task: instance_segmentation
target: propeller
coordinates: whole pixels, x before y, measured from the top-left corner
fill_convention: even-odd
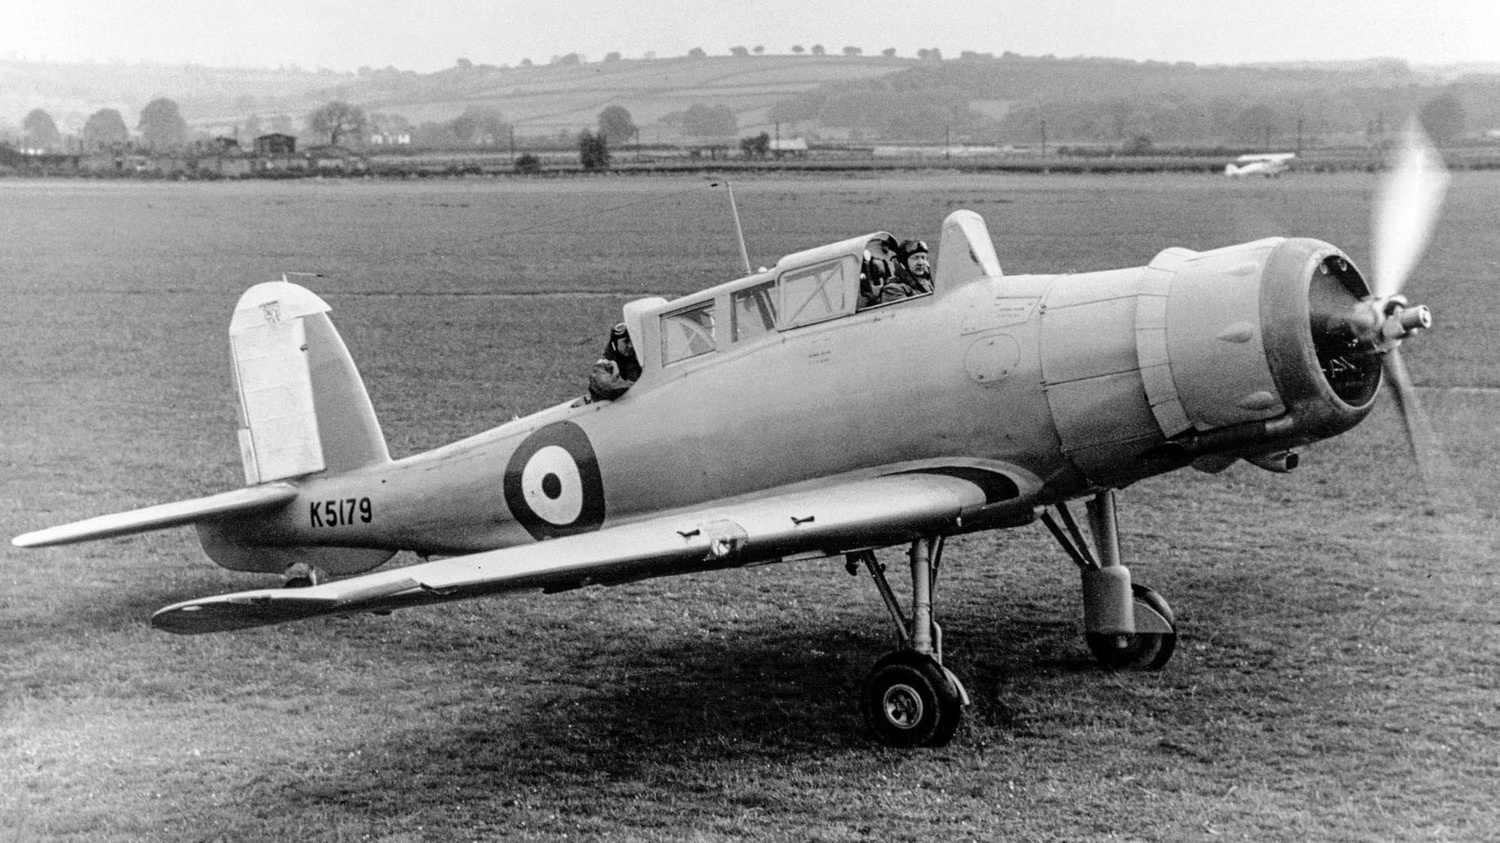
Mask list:
[[[1373,221],[1372,246],[1374,265],[1374,294],[1377,299],[1388,299],[1399,294],[1427,245],[1449,181],[1448,171],[1414,120],[1404,132],[1404,140],[1393,160],[1393,167],[1383,182]]]
[[[1414,120],[1406,129],[1389,175],[1384,179],[1372,222],[1372,246],[1374,277],[1373,297],[1365,301],[1361,321],[1382,353],[1382,361],[1416,464],[1432,505],[1452,506],[1456,490],[1455,476],[1408,373],[1400,351],[1401,340],[1420,329],[1431,327],[1431,317],[1426,307],[1410,307],[1401,292],[1429,242],[1449,180],[1447,169]]]

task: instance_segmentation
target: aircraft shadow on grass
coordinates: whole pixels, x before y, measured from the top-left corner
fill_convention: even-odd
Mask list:
[[[661,647],[638,649],[626,638],[571,661],[542,650],[516,654],[524,674],[537,676],[534,686],[492,696],[487,702],[458,707],[454,718],[383,734],[326,768],[319,765],[318,779],[287,781],[280,799],[314,805],[333,792],[345,801],[389,802],[392,792],[373,783],[437,779],[455,788],[431,788],[413,799],[470,804],[477,794],[493,803],[572,786],[584,792],[603,783],[624,787],[673,780],[677,770],[764,758],[791,759],[869,752],[873,742],[860,727],[848,695],[863,673],[862,653],[887,640],[876,625],[859,634],[834,623],[801,624],[795,633],[769,622],[736,629],[728,639],[685,641]],[[975,726],[1008,725],[1015,714],[1003,703],[995,702],[1006,675],[1028,664],[1028,683],[1053,684],[1080,670],[1102,670],[1081,651],[1040,668],[1026,657],[1030,651],[1066,645],[1075,635],[1074,622],[1060,621],[1050,627],[994,631],[1019,648],[1002,664],[968,664],[976,701]],[[473,671],[473,653],[429,639],[433,652],[450,652],[456,674],[470,673],[474,687],[456,693],[482,699],[496,691],[487,673]],[[952,618],[956,622],[978,620],[977,616]]]
[[[792,629],[770,620],[743,620],[712,638],[689,637],[677,631],[664,635],[673,643],[653,645],[653,635],[622,633],[575,656],[542,646],[487,654],[501,645],[486,643],[478,654],[465,628],[476,622],[390,637],[393,660],[449,658],[454,679],[471,687],[450,689],[458,697],[487,702],[455,706],[457,719],[384,736],[361,755],[372,767],[405,766],[413,776],[442,768],[444,777],[490,776],[498,788],[553,782],[558,758],[593,759],[586,764],[627,778],[632,770],[659,765],[666,756],[687,763],[720,761],[740,755],[823,755],[848,749],[866,751],[872,746],[849,699],[863,672],[862,655],[891,638],[877,605],[870,605],[867,623],[852,629],[840,620],[800,621]],[[948,618],[957,626],[986,630],[954,641],[951,657],[969,672],[977,728],[1013,724],[1011,679],[1022,677],[1023,693],[1047,694],[1047,687],[1079,682],[1078,675],[1107,672],[1076,641],[1077,618],[1040,619],[1028,611],[997,625],[979,605],[955,610]],[[347,769],[336,778],[364,775]]]

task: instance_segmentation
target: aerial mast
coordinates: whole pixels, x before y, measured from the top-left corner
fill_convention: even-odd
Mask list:
[[[739,248],[746,274],[753,274],[753,269],[747,251],[736,203],[729,179],[721,179],[722,183],[727,190]]]

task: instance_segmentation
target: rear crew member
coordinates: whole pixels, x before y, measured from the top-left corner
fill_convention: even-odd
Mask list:
[[[591,401],[619,399],[639,379],[642,370],[625,324],[621,322],[613,327],[603,354],[590,371],[588,391]]]

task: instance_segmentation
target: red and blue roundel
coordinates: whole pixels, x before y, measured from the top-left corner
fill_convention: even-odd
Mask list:
[[[597,530],[605,519],[605,502],[602,478],[594,450],[585,432],[572,422],[558,422],[534,431],[510,456],[503,479],[505,501],[515,519],[536,539],[552,538]]]

